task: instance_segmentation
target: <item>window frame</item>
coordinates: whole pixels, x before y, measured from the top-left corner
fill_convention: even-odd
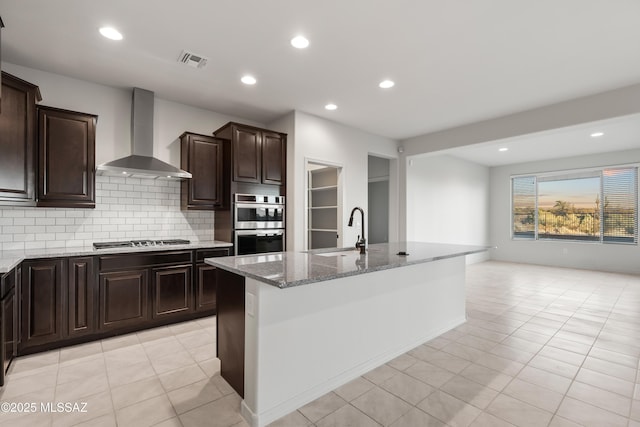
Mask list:
[[[574,243],[629,245],[638,246],[640,239],[640,163],[629,163],[585,168],[548,171],[537,173],[530,173],[514,174],[510,175],[509,183],[510,205],[510,240],[515,241],[553,242]],[[539,239],[539,201],[538,199],[540,178],[549,178],[576,175],[576,179],[580,179],[579,175],[591,174],[589,173],[599,173],[600,181],[599,195],[601,202],[598,214],[600,219],[598,239],[591,240],[583,239],[559,238],[549,238]],[[604,229],[604,183],[603,174],[605,170],[620,169],[628,169],[635,168],[635,199],[634,220],[635,234],[631,242],[622,241],[606,240]],[[514,195],[514,179],[519,178],[534,178],[534,230],[533,237],[515,234]]]

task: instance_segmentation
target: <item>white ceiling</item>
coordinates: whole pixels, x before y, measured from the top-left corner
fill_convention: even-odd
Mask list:
[[[607,152],[619,151],[640,148],[640,113],[627,116],[580,125],[551,130],[527,135],[447,150],[439,153],[445,153],[477,163],[488,166],[497,166],[543,160],[554,158],[562,158]],[[591,134],[599,132],[604,134],[598,137],[591,137]],[[499,152],[499,148],[507,148],[507,151]]]
[[[0,0],[0,13],[6,26],[2,34],[3,61],[118,87],[141,87],[153,91],[160,97],[264,123],[268,123],[295,108],[380,135],[401,139],[617,88],[640,82],[640,57],[638,53],[640,0],[540,0],[536,1],[512,0],[403,0],[389,1],[367,0],[118,0],[98,1],[76,0]],[[207,67],[200,70],[189,68],[176,61],[183,48],[211,58]],[[108,24],[117,27],[126,37],[119,43],[100,37],[98,28]],[[292,49],[288,40],[298,34],[306,35],[312,44],[305,50]],[[259,81],[254,87],[245,86],[238,81],[243,73],[252,73]],[[376,84],[386,77],[396,81],[396,87],[382,91]],[[322,107],[331,101],[340,107],[331,113]]]

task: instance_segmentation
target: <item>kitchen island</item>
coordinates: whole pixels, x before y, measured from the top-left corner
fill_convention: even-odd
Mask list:
[[[217,343],[222,375],[243,398],[241,413],[249,424],[255,427],[264,426],[347,382],[464,322],[465,317],[465,255],[487,251],[489,247],[410,242],[370,245],[364,256],[354,250],[319,250],[296,253],[290,252],[205,259],[207,263],[218,268],[218,332]]]

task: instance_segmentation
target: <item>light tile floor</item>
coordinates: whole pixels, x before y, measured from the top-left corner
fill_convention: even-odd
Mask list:
[[[640,277],[597,272],[506,263],[488,262],[467,267],[467,302],[468,322],[360,377],[273,423],[271,427],[357,427],[378,426],[407,427],[440,426],[466,427],[537,426],[611,426],[640,427]],[[0,425],[5,426],[193,426],[246,427],[239,414],[239,397],[219,375],[219,363],[215,356],[215,318],[208,318],[18,359],[0,396],[2,402],[88,402],[88,412],[79,414],[0,414]]]

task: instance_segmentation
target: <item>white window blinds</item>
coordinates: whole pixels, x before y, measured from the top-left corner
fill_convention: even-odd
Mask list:
[[[626,168],[604,169],[602,175],[603,211],[602,234],[604,242],[638,243],[638,218],[637,209],[638,203],[637,188],[638,176],[637,167],[624,167]]]
[[[525,176],[521,177],[516,177],[512,179],[512,228],[513,237],[535,239],[535,233],[537,220],[536,215],[537,211],[536,206],[536,177],[532,176]]]

